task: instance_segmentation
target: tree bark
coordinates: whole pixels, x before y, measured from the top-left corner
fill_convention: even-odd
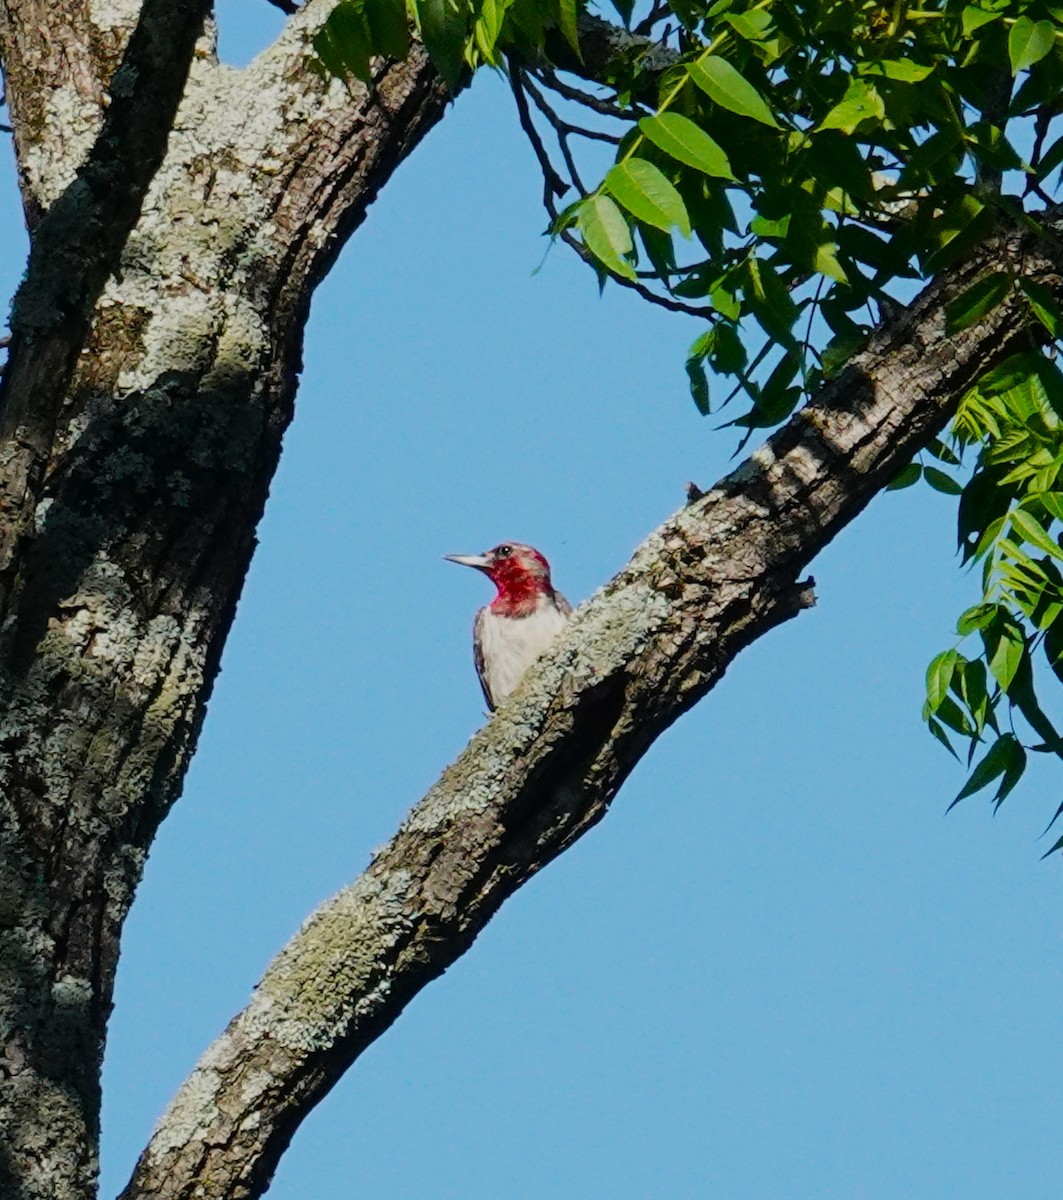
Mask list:
[[[360,879],[319,908],[268,969],[249,1004],[203,1057],[159,1124],[121,1200],[250,1200],[261,1195],[298,1124],[364,1049],[392,1023],[415,994],[461,955],[507,897],[602,818],[624,779],[660,733],[715,685],[739,650],[811,603],[811,582],[797,579],[810,561],[947,422],[964,391],[991,365],[1029,344],[1023,304],[1014,299],[956,338],[945,333],[945,306],[984,272],[1021,259],[1028,273],[1060,293],[1060,265],[1026,239],[998,242],[979,261],[956,270],[878,333],[866,351],[735,472],[667,521],[641,545],[626,568],[576,613],[563,636],[409,816]]]
[[[41,5],[8,3],[0,31],[27,207],[45,211],[34,227],[29,274],[16,306],[0,416],[0,544],[0,1020],[5,1044],[0,1092],[0,1195],[13,1200],[80,1200],[95,1193],[101,1060],[121,927],[156,827],[178,795],[254,543],[254,534],[291,411],[311,290],[392,171],[444,111],[447,95],[419,50],[402,64],[379,63],[372,93],[321,82],[306,71],[309,36],[332,6],[318,2],[301,11],[274,46],[243,72],[217,64],[209,38],[181,41],[205,8],[151,3],[123,39],[125,58],[111,89],[122,93],[121,70],[131,75],[130,105],[118,96],[93,118],[87,104],[108,64],[73,65],[81,126],[74,130],[41,116],[52,29]],[[110,212],[119,233],[101,234]]]
[[[196,39],[206,0],[47,4],[37,0],[0,0],[0,44],[32,247],[0,398],[0,1070],[0,1194],[7,1200],[85,1200],[95,1194],[100,1065],[122,924],[156,828],[178,796],[254,544],[254,533],[291,414],[310,295],[381,186],[443,112],[448,96],[419,48],[404,63],[377,62],[372,90],[321,81],[306,71],[310,40],[333,0],[310,0],[252,66],[238,71],[217,63],[209,33]],[[505,897],[601,816],[630,768],[660,731],[712,685],[741,646],[800,608],[797,572],[913,451],[941,428],[960,392],[988,362],[1026,335],[1012,304],[951,345],[942,336],[941,303],[985,264],[963,269],[880,335],[868,352],[746,467],[657,531],[627,568],[580,616],[536,679],[489,724],[358,883],[320,911],[266,975],[257,995],[181,1092],[141,1161],[127,1195],[259,1196],[292,1130],[342,1071],[415,992],[463,951]],[[1060,292],[1057,271],[1026,238],[1024,266]]]

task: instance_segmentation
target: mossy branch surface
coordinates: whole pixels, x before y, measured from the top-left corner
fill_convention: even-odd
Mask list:
[[[360,878],[318,909],[268,969],[249,1004],[208,1051],[160,1122],[121,1200],[245,1200],[262,1195],[293,1130],[366,1046],[394,1021],[410,998],[460,956],[507,897],[603,817],[623,780],[658,735],[716,684],[740,649],[809,605],[808,584],[798,578],[817,552],[945,425],[964,391],[992,364],[1024,344],[1029,332],[1019,303],[1004,303],[979,325],[950,338],[945,331],[945,305],[1000,257],[1021,255],[1027,271],[1060,292],[1059,270],[1026,238],[995,242],[978,261],[956,269],[888,323],[822,393],[732,474],[671,517],[641,545],[626,568],[576,612],[565,633],[418,805]]]

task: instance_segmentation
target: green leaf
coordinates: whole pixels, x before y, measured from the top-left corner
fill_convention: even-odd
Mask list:
[[[1004,774],[997,792],[993,799],[994,809],[998,809],[1008,795],[1020,780],[1025,770],[1027,758],[1025,749],[1017,739],[1013,739],[1007,750],[1007,763]]]
[[[1017,508],[1011,511],[1010,517],[1012,528],[1018,532],[1025,541],[1053,557],[1058,558],[1063,558],[1063,552],[1058,544],[1047,532],[1039,521],[1028,511],[1024,508]]]
[[[1037,355],[1034,369],[1039,383],[1044,390],[1045,397],[1050,407],[1058,417],[1063,418],[1063,376],[1057,363],[1048,359],[1043,355]]]
[[[1020,276],[1019,288],[1027,299],[1030,309],[1053,337],[1057,339],[1063,336],[1063,313],[1050,288]]]
[[[987,628],[992,621],[997,615],[999,610],[997,605],[990,603],[982,603],[966,610],[959,618],[957,624],[957,631],[961,636],[965,636],[973,632]]]
[[[1003,170],[1020,169],[1024,166],[1023,159],[1004,133],[998,126],[985,122],[978,122],[970,129],[967,141],[975,158],[980,162]]]
[[[1050,625],[1046,632],[1043,647],[1046,659],[1051,669],[1059,681],[1063,683],[1063,620],[1058,619]]]
[[[1035,691],[1032,664],[1029,654],[1025,654],[1011,686],[1008,690],[1008,697],[1019,709],[1023,716],[1038,735],[1044,739],[1045,749],[1063,757],[1063,744],[1055,727],[1040,707]]]
[[[352,75],[367,84],[372,80],[369,63],[372,51],[369,31],[362,6],[352,0],[346,0],[334,9],[314,39],[313,47],[327,67],[342,78]]]
[[[826,378],[832,378],[866,342],[866,334],[858,328],[839,333],[825,346],[822,355],[822,369]],[[911,479],[912,484],[919,478],[918,467]],[[896,486],[909,486],[906,484],[900,484]]]
[[[835,280],[844,285],[850,281],[837,257],[837,244],[833,242],[823,242],[817,246],[813,259],[813,265],[817,272]]]
[[[995,544],[1001,533],[1005,522],[1005,517],[1000,517],[990,523],[982,534],[972,552],[975,559],[983,558]],[[970,548],[966,546],[965,551]],[[965,556],[970,557],[971,553]]]
[[[986,665],[979,659],[972,662],[964,661],[957,671],[952,686],[959,685],[959,693],[970,712],[979,734],[984,727],[987,717],[991,719],[992,714],[987,687]]]
[[[968,4],[962,11],[962,27],[964,35],[968,37],[980,27],[998,19],[1002,16],[1002,12],[990,12]]]
[[[485,62],[493,66],[500,66],[498,43],[510,4],[509,0],[481,0],[479,7],[479,14],[475,22],[473,30],[476,44]]]
[[[950,649],[937,655],[927,667],[926,678],[927,701],[931,712],[936,711],[947,695],[955,671],[960,662],[960,657],[955,649]]]
[[[1016,20],[1009,33],[1008,42],[1008,49],[1013,75],[1017,75],[1020,71],[1029,67],[1044,58],[1053,48],[1055,31],[1052,22],[1045,20],[1035,22],[1023,14]]]
[[[577,0],[558,0],[559,27],[566,40],[575,53],[578,59],[582,62],[582,53],[580,47],[577,23],[578,17],[578,7]]]
[[[971,738],[975,736],[975,731],[969,721],[956,702],[947,696],[941,703],[937,711],[937,717],[951,729],[965,737]]]
[[[792,328],[799,312],[790,291],[779,277],[770,261],[750,257],[745,264],[749,282],[749,286],[745,293],[745,299],[755,318],[768,335],[782,345],[796,344]]]
[[[745,12],[736,14],[726,14],[723,19],[741,36],[751,41],[758,41],[763,40],[773,26],[773,17],[762,9],[752,9]]]
[[[606,175],[603,184],[622,205],[639,220],[665,231],[677,226],[686,237],[691,235],[690,220],[682,198],[676,189],[656,166],[644,159],[632,157],[615,165]]]
[[[763,97],[725,58],[709,55],[690,64],[688,71],[695,84],[716,103],[727,110],[773,128],[781,128]]]
[[[995,218],[994,213],[979,197],[969,194],[950,207],[936,222],[934,232],[938,242],[938,249],[926,257],[923,266],[925,274],[934,274],[980,245],[993,228]]]
[[[793,213],[786,213],[778,217],[768,217],[760,213],[750,221],[750,231],[761,238],[778,239],[785,238],[789,231],[791,221],[793,217]]]
[[[976,323],[994,309],[1004,300],[1011,290],[1011,277],[1004,272],[996,272],[982,278],[950,302],[946,308],[947,327],[950,334],[956,333]]]
[[[694,122],[678,113],[666,112],[659,115],[643,118],[639,123],[639,127],[645,137],[673,158],[710,176],[731,180],[735,179],[727,156],[718,144]]]
[[[1019,353],[1011,356],[986,372],[979,378],[977,387],[983,396],[997,396],[1015,389],[1029,382],[1030,377],[1038,372],[1040,356],[1035,353]]]
[[[1045,836],[1048,832],[1063,813],[1063,802],[1058,807],[1053,817],[1046,827],[1041,836]]]
[[[948,495],[961,495],[963,491],[962,487],[954,478],[937,468],[929,465],[923,468],[923,474],[928,484],[935,490]]]
[[[613,5],[620,16],[625,28],[629,27],[634,7],[635,0],[612,0]]]
[[[455,90],[465,68],[464,49],[466,39],[470,31],[466,12],[458,10],[452,0],[417,0],[417,12],[422,40],[433,65],[451,90]]]
[[[717,326],[714,346],[709,358],[714,370],[721,374],[731,375],[738,374],[746,369],[747,357],[745,348],[737,328],[731,324],[722,323]]]
[[[998,617],[982,633],[990,671],[1002,688],[1007,691],[1011,684],[1026,652],[1025,640],[1021,630],[1009,620]]]
[[[408,52],[410,41],[409,28],[405,0],[362,0],[374,54],[400,61],[404,60]]]
[[[703,361],[711,353],[715,343],[716,331],[712,326],[698,336],[690,345],[687,356],[687,360]]]
[[[1055,492],[1040,492],[1030,496],[1030,502],[1035,502],[1043,506],[1049,514],[1059,520],[1063,521],[1063,493]]]
[[[946,749],[955,758],[959,761],[959,757],[951,744],[945,731],[941,724],[932,717],[928,715],[925,719],[930,732]]]
[[[741,301],[732,288],[728,285],[722,284],[710,290],[709,296],[714,310],[729,320],[737,320],[741,312]]]
[[[710,393],[708,381],[704,367],[700,359],[688,358],[685,367],[689,382],[691,394],[698,411],[703,415],[709,415],[711,411]]]
[[[632,252],[633,246],[630,229],[623,215],[615,203],[607,196],[596,192],[580,205],[577,226],[587,247],[602,264],[615,273],[630,279],[635,279],[635,270],[625,256]]]
[[[933,71],[933,66],[922,65],[903,59],[898,60],[880,60],[863,63],[858,66],[857,70],[860,75],[871,76],[879,76],[900,82],[919,82],[927,78]]]
[[[670,233],[665,233],[654,227],[644,224],[639,227],[639,235],[656,272],[663,278],[669,277],[677,272],[673,239]]]
[[[904,467],[885,488],[886,491],[900,490],[914,485],[922,476],[922,467],[917,463],[913,462]]]
[[[976,793],[998,778],[1003,777],[993,802],[997,808],[1020,778],[1025,767],[1026,757],[1024,749],[1012,733],[1008,733],[1000,736],[975,768],[967,782],[949,806],[950,809],[962,800]]]
[[[1063,164],[1063,135],[1055,140],[1038,161],[1036,173],[1039,179],[1043,179],[1057,167]]]
[[[343,54],[336,40],[332,35],[327,21],[314,36],[312,44],[317,61],[311,61],[311,69],[327,80],[332,77],[347,81],[349,74]]]
[[[816,132],[833,129],[838,129],[845,133],[852,134],[863,121],[871,119],[880,121],[885,115],[885,107],[880,95],[874,85],[862,79],[852,78],[849,83],[847,90],[841,101],[831,109],[816,128]]]
[[[939,439],[936,439],[927,446],[927,450],[936,458],[953,466],[961,466],[961,459],[954,453],[952,449]]]

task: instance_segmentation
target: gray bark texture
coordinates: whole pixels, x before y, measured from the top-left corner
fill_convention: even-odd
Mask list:
[[[100,1069],[121,931],[153,834],[181,791],[293,403],[311,292],[392,171],[443,114],[448,97],[419,49],[404,63],[377,62],[372,91],[324,83],[306,70],[309,40],[332,0],[313,0],[292,17],[278,41],[245,70],[220,65],[213,52],[206,0],[0,0],[0,45],[32,251],[11,315],[12,345],[0,392],[0,1193],[4,1200],[89,1200],[96,1192]],[[955,339],[945,336],[943,306],[982,272],[1008,264],[1063,294],[1053,251],[1026,233],[999,238],[891,321],[821,395],[737,471],[653,532],[623,571],[576,614],[565,637],[446,772],[360,879],[313,914],[179,1092],[138,1163],[124,1197],[259,1197],[299,1122],[417,991],[463,953],[506,897],[601,818],[625,777],[656,737],[714,685],[738,650],[809,603],[805,565],[942,426],[977,375],[1029,337],[1022,312],[1010,301]]]
[[[1,0],[0,45],[32,245],[27,276],[11,311],[12,342],[0,397],[0,1013],[4,1044],[0,1088],[0,1195],[6,1200],[82,1200],[96,1192],[100,1065],[122,924],[155,830],[179,791],[252,549],[255,531],[291,412],[310,293],[383,181],[444,111],[446,95],[420,53],[401,64],[380,64],[372,95],[322,83],[306,70],[308,35],[328,12],[328,2],[304,8],[272,48],[243,72],[220,65],[203,27],[206,0],[52,4],[37,0]]]

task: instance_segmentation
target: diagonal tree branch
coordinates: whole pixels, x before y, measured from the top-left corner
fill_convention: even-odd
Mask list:
[[[1029,343],[1022,306],[1013,299],[958,336],[946,336],[944,305],[988,268],[1021,260],[1026,271],[1061,295],[1060,266],[1026,235],[990,246],[977,263],[956,269],[882,329],[834,381],[734,473],[675,515],[646,540],[623,571],[577,612],[563,638],[417,806],[360,879],[320,907],[270,966],[250,1003],[206,1054],[162,1118],[121,1200],[247,1200],[262,1194],[295,1128],[360,1053],[396,1019],[408,1001],[466,950],[504,900],[602,817],[624,779],[657,736],[714,686],[741,648],[809,605],[811,586],[796,579],[815,555],[947,421],[963,392],[994,362]]]
[[[109,275],[114,271],[124,244],[139,215],[145,194],[165,153],[167,139],[211,0],[145,0],[139,21],[109,85],[109,101],[98,137],[74,180],[53,203],[34,233],[26,277],[13,302],[9,359],[0,386],[0,503],[6,518],[0,533],[0,613],[10,588],[12,559],[35,502],[35,490],[50,448],[58,412],[89,330],[92,309]]]
[[[620,62],[637,63],[643,84],[636,97],[656,101],[656,77],[679,60],[678,53],[657,40],[625,29],[591,13],[581,12],[578,19],[580,55],[576,55],[564,37],[556,30],[549,35],[546,47],[551,65],[595,84],[601,83]]]

